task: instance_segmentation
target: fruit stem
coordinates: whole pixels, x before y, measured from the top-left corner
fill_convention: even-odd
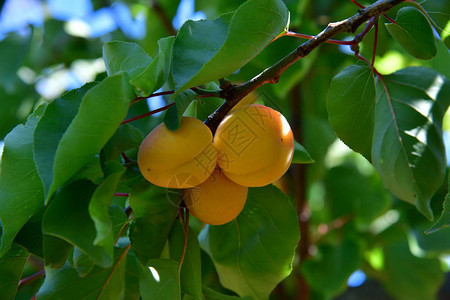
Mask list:
[[[140,97],[135,98],[135,99],[130,102],[130,106],[139,101],[148,99],[149,98],[160,96],[171,94],[175,93],[174,92],[173,90],[171,91],[166,91],[162,92],[154,93],[148,96]]]
[[[184,238],[184,242],[182,252],[179,263],[178,274],[179,279],[181,274],[181,269],[183,264],[187,249],[188,240],[189,234],[189,209],[186,207],[184,207],[185,216],[182,218],[180,215],[180,221],[183,226],[184,225],[184,234],[185,234]],[[183,220],[184,218],[184,224],[183,224]]]
[[[155,110],[150,111],[141,115],[128,119],[125,120],[121,122],[121,124],[125,124],[133,121],[141,119],[146,117],[157,113],[168,109],[169,107],[174,105],[176,103],[174,102],[162,107]]]

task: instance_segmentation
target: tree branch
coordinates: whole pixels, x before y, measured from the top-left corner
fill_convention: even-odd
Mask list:
[[[338,34],[346,32],[354,33],[360,25],[374,17],[385,14],[392,8],[405,0],[380,0],[363,9],[358,10],[357,14],[345,20],[337,22],[331,23],[321,32],[313,38],[307,41],[276,63],[248,81],[240,85],[230,85],[226,88],[222,90],[221,97],[227,101],[206,119],[205,123],[211,130],[214,134],[218,125],[229,111],[244,97],[262,85],[269,83],[277,83],[279,78],[286,69],[302,58],[310,54],[317,47]]]

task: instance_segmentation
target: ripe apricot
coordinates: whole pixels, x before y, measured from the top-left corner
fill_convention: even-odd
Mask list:
[[[282,114],[268,107],[258,104],[251,104],[240,108],[227,115],[218,127],[213,142],[218,152],[218,164],[228,178],[241,185],[251,187],[257,187],[269,184],[280,178],[287,170],[293,158],[294,142],[292,131],[287,121]]]
[[[138,156],[138,165],[141,172],[148,181],[154,184],[162,187],[183,189],[195,186],[205,181],[211,174],[216,166],[217,156],[217,152],[212,143],[212,134],[209,128],[202,122],[196,118],[186,117],[182,117],[180,127],[175,131],[169,130],[164,123],[160,124],[150,132],[139,147]]]
[[[223,174],[221,170],[217,168],[207,180],[201,184],[195,187],[183,191],[184,201],[191,214],[206,224],[215,225],[221,225],[229,222],[238,216],[245,204],[248,192],[248,188],[240,185],[230,180],[225,176]]]

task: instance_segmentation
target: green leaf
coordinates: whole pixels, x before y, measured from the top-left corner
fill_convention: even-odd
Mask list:
[[[141,275],[143,269],[138,260],[132,251],[128,251],[127,256],[126,268],[125,273],[125,287],[124,300],[140,300],[140,288],[139,283]]]
[[[178,278],[178,262],[168,259],[151,259],[148,263],[148,268],[144,268],[140,281],[140,289],[142,300],[181,300],[181,293]]]
[[[143,95],[149,95],[151,94],[163,86],[164,83],[168,80],[170,72],[171,67],[172,55],[172,48],[175,38],[172,36],[170,37],[163,38],[158,41],[159,51],[158,55],[154,59],[148,66],[148,67],[129,82]]]
[[[331,219],[345,218],[351,216],[359,230],[367,230],[374,220],[380,216],[388,210],[392,202],[392,198],[386,190],[377,174],[365,175],[358,171],[356,167],[352,166],[341,165],[337,167],[330,169],[325,178],[325,182],[327,193],[327,207],[331,210]]]
[[[367,66],[352,65],[346,68],[334,77],[331,83],[327,98],[327,108],[330,122],[338,137],[352,149],[357,152],[361,153],[364,157],[370,161],[371,157],[371,150],[375,118],[375,105],[376,95],[374,78],[371,68]]]
[[[192,101],[197,95],[194,91],[190,90],[186,90],[176,96],[174,100],[176,105],[171,106],[166,112],[164,116],[164,123],[166,124],[167,128],[173,131],[177,129],[180,126],[181,118],[189,105]]]
[[[346,288],[346,283],[349,276],[360,266],[362,259],[362,250],[360,245],[356,241],[348,239],[342,242],[342,244],[334,245],[320,245],[318,248],[318,252],[314,258],[306,261],[302,264],[301,271],[309,284],[314,290],[320,294],[324,295],[326,299],[331,299]]]
[[[111,266],[113,253],[106,252],[104,248],[93,244],[96,234],[95,223],[90,219],[88,208],[91,197],[95,190],[95,185],[88,181],[77,181],[68,185],[55,195],[54,199],[49,205],[44,216],[43,223],[43,233],[49,235],[57,237],[77,247],[86,254],[98,265],[105,268]]]
[[[21,229],[14,239],[14,243],[23,246],[29,252],[37,257],[42,258],[43,256],[43,245],[42,222],[43,214],[45,210],[43,206],[39,211],[34,214]]]
[[[384,258],[384,272],[386,276],[383,284],[385,288],[395,299],[404,300],[412,300],[435,299],[440,287],[444,280],[444,276],[439,259],[435,258],[422,258],[412,255],[409,249],[407,240],[405,239],[383,246]]]
[[[171,228],[177,214],[177,206],[181,195],[179,190],[171,190],[153,185],[145,181],[141,181],[132,188],[129,198],[130,206],[135,214],[136,218],[131,225],[129,235],[133,250],[135,254],[143,265],[147,265],[148,260],[154,258],[159,258],[166,242]]]
[[[73,261],[73,266],[77,271],[79,276],[82,277],[86,276],[89,272],[91,272],[95,265],[95,263],[90,259],[88,255],[87,255],[78,248],[74,246],[72,259]]]
[[[124,73],[120,73],[109,77],[88,91],[83,98],[79,111],[65,132],[60,141],[54,157],[53,171],[54,177],[46,198],[47,202],[57,188],[64,184],[97,153],[101,150],[117,129],[122,121],[126,116],[130,100],[134,98],[134,93],[131,87],[128,83],[128,76]]]
[[[129,249],[128,247],[124,249],[116,249],[114,263],[110,268],[106,269],[95,267],[89,274],[84,277],[79,277],[77,271],[66,264],[65,266],[57,270],[47,267],[45,280],[37,295],[37,300],[51,300],[56,299],[73,300],[77,300],[81,299],[86,300],[101,300],[117,299],[124,291],[124,281],[127,252]]]
[[[0,69],[0,86],[4,88],[6,91],[10,92],[15,89],[17,84],[18,78],[16,74],[18,70],[22,65],[28,54],[31,40],[30,35],[26,35],[13,33],[7,35],[0,43],[0,47],[2,50],[2,54],[0,57],[0,65],[2,66]]]
[[[0,222],[2,227],[2,231],[0,249],[0,257],[4,255],[11,245],[14,238],[30,217],[37,213],[43,205],[43,190],[42,183],[37,172],[33,158],[33,134],[37,123],[46,106],[42,105],[29,117],[25,125],[18,125],[6,136],[0,168]]]
[[[190,295],[193,299],[202,300],[202,283],[200,247],[195,233],[189,228],[187,246],[180,274],[181,291],[186,294]],[[180,261],[184,246],[185,236],[185,230],[180,222],[175,222],[169,236],[169,248],[170,258],[175,260]]]
[[[111,138],[106,144],[103,150],[102,154],[105,162],[116,158],[122,153],[126,151],[131,149],[138,148],[144,138],[140,130],[136,128],[129,124],[122,124],[117,130]]]
[[[226,224],[218,226],[206,226],[199,235],[200,246],[211,256],[218,273],[221,284],[225,287],[235,292],[241,296],[250,296],[256,299],[266,299],[279,282],[288,276],[292,269],[292,263],[299,240],[299,228],[297,214],[289,199],[279,190],[271,185],[259,188],[250,188],[244,209],[236,219]]]
[[[56,236],[48,235],[43,234],[43,247],[44,259],[45,265],[54,268],[59,268],[63,266],[68,258],[70,254],[73,249],[73,245],[65,240]]]
[[[97,187],[88,206],[90,218],[94,221],[97,234],[94,241],[94,245],[102,246],[108,251],[107,249],[113,249],[115,237],[112,222],[109,213],[109,209],[112,203],[112,199],[116,190],[121,177],[125,171],[125,169],[120,162],[110,161],[105,166],[105,172],[106,176],[104,181]]]
[[[244,300],[252,300],[252,298],[250,297],[239,297],[227,295],[220,293],[210,288],[205,286],[203,289],[203,294],[205,298],[203,299],[208,300],[235,300],[239,299]]]
[[[128,72],[131,79],[135,77],[146,69],[148,65],[152,62],[152,58],[146,53],[142,47],[135,43],[119,41],[111,41],[104,44],[102,50],[107,72],[109,76],[122,72]]]
[[[394,38],[408,53],[417,58],[426,60],[434,57],[437,53],[436,43],[432,27],[430,23],[424,14],[416,8],[408,6],[400,9],[397,14],[396,20],[396,24],[390,23],[385,25],[387,30]]]
[[[307,151],[301,144],[294,140],[294,151],[292,163],[295,164],[307,164],[314,163],[314,161],[310,155]]]
[[[272,39],[284,30],[288,21],[288,11],[282,0],[249,0],[244,3],[233,13],[225,14],[214,20],[188,21],[183,24],[179,31],[173,46],[173,60],[172,73],[177,86],[177,93],[192,87],[197,86],[221,78],[228,76],[243,66],[252,59],[266,47]]]
[[[441,216],[434,225],[425,232],[428,234],[433,233],[443,228],[450,227],[450,176],[449,179],[448,184],[449,188],[444,201],[443,206],[443,210]]]
[[[25,264],[29,256],[29,253],[23,247],[13,244],[6,254],[0,259],[0,299],[15,299],[16,292],[20,281]]]
[[[432,212],[429,206],[430,199],[440,186],[444,178],[446,162],[445,151],[442,136],[442,120],[450,101],[450,81],[443,76],[433,70],[421,67],[410,67],[389,75],[383,76],[383,80],[379,84],[379,95],[376,106],[376,118],[372,151],[372,160],[385,185],[395,196],[416,206],[419,211],[429,219],[433,218]]]
[[[89,83],[80,88],[66,93],[49,104],[48,105],[43,116],[41,117],[34,133],[34,158],[39,175],[43,183],[46,195],[48,194],[50,186],[54,178],[53,169],[53,165],[58,146],[65,132],[76,115],[79,109],[82,99],[86,92],[96,85],[96,83]]]

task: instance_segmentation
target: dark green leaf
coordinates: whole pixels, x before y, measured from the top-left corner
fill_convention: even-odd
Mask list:
[[[375,105],[376,95],[374,78],[371,68],[367,66],[352,65],[346,68],[333,78],[328,94],[327,100],[327,106],[330,122],[338,137],[351,148],[355,151],[361,153],[366,159],[371,160],[371,149],[375,118]]]
[[[301,144],[294,140],[294,151],[292,163],[297,164],[307,164],[314,163],[314,161],[310,155],[307,151]]]
[[[95,264],[89,257],[88,255],[87,255],[78,248],[74,246],[72,259],[73,261],[73,266],[77,271],[79,276],[82,277],[86,276],[90,271],[94,268]]]
[[[148,263],[148,268],[144,268],[140,281],[140,289],[142,300],[181,300],[181,294],[178,279],[178,262],[168,259],[151,259]]]
[[[30,35],[26,35],[13,33],[14,34],[10,34],[0,42],[0,47],[2,50],[2,54],[0,57],[0,65],[2,66],[0,69],[0,84],[6,91],[11,92],[14,88],[15,90],[18,79],[16,74],[18,69],[20,68],[27,56],[30,45]]]
[[[106,144],[103,150],[103,156],[105,161],[113,160],[123,152],[138,147],[142,141],[143,137],[141,131],[129,124],[122,124],[117,130],[111,138]]]
[[[55,197],[48,207],[43,220],[43,233],[60,238],[77,247],[86,254],[98,265],[104,267],[109,267],[112,263],[112,253],[106,252],[104,248],[93,244],[96,234],[95,226],[89,215],[88,207],[91,197],[95,190],[95,185],[88,181],[77,181],[70,184],[55,195]]]
[[[429,219],[433,218],[429,203],[431,198],[440,186],[444,178],[446,161],[445,152],[442,136],[442,120],[450,101],[450,81],[433,70],[421,67],[410,67],[389,75],[384,76],[379,85],[379,95],[376,106],[376,119],[372,152],[372,160],[386,187],[395,195],[401,199],[415,205],[419,211]]]
[[[79,277],[77,271],[66,264],[65,266],[57,270],[46,268],[46,275],[44,283],[36,296],[38,300],[52,300],[56,299],[73,300],[77,300],[81,299],[86,300],[101,300],[117,299],[124,292],[125,282],[124,278],[125,274],[126,254],[129,248],[122,249],[116,249],[115,254],[115,258],[113,266],[108,269],[104,269],[96,266],[89,274],[84,277]]]
[[[201,262],[200,247],[195,233],[189,229],[187,246],[180,274],[181,291],[186,294],[190,295],[194,300],[202,300],[202,285]],[[183,251],[185,237],[185,230],[179,221],[174,223],[169,238],[169,246],[170,258],[179,262]]]
[[[441,229],[446,227],[450,227],[450,176],[448,184],[449,188],[443,204],[443,210],[441,215],[437,222],[430,228],[425,232],[429,234],[433,233]]]
[[[297,214],[290,201],[282,192],[273,186],[269,185],[261,188],[250,188],[245,208],[236,219],[226,224],[218,226],[208,226],[200,233],[199,240],[203,249],[211,256],[223,286],[234,291],[241,296],[250,296],[256,299],[266,299],[279,282],[289,275],[292,269],[292,263],[299,238],[299,231]]]
[[[318,252],[314,258],[304,262],[301,269],[302,273],[311,287],[317,292],[325,296],[326,299],[331,298],[345,289],[347,280],[352,273],[357,270],[361,263],[362,259],[362,250],[360,245],[354,240],[346,240],[341,243],[343,244],[333,245],[320,245],[318,248]]]
[[[58,268],[62,267],[65,263],[70,254],[73,249],[73,245],[62,239],[58,237],[50,235],[45,235],[44,233],[43,238],[43,247],[44,259],[45,265],[54,268]]]
[[[265,48],[273,38],[283,31],[288,21],[288,11],[282,0],[249,0],[241,5],[233,14],[226,14],[212,21],[187,21],[180,29],[174,44],[173,53],[173,68],[172,73],[177,86],[177,92],[221,78],[228,76],[246,64]]]
[[[329,170],[325,179],[327,191],[327,206],[330,210],[332,219],[337,219],[341,217],[345,218],[351,216],[359,230],[367,230],[373,221],[388,210],[392,202],[391,196],[384,188],[382,183],[377,174],[365,175],[358,171],[356,167],[344,166],[339,166]]]
[[[53,180],[46,198],[46,202],[55,191],[59,187],[64,184],[84,165],[91,160],[93,156],[101,150],[117,129],[122,121],[126,116],[130,100],[134,98],[134,93],[128,82],[128,76],[124,73],[120,73],[109,77],[88,91],[83,98],[79,111],[65,132],[59,143],[54,160],[53,171],[54,175]]]
[[[44,114],[37,125],[34,135],[34,158],[39,175],[43,183],[46,195],[48,194],[50,186],[54,178],[53,167],[54,161],[58,145],[68,127],[77,113],[83,97],[89,89],[95,86],[96,83],[89,83],[80,88],[66,93],[61,97],[56,99],[47,106]]]
[[[25,264],[29,256],[29,253],[23,247],[13,244],[6,254],[0,259],[0,299],[15,299],[15,295],[20,281]]]
[[[46,208],[42,207],[42,209],[34,214],[25,224],[14,239],[14,243],[15,243],[24,247],[28,250],[27,251],[39,258],[43,258],[43,245],[42,222],[43,214]]]
[[[109,249],[113,249],[115,237],[113,230],[112,222],[109,215],[109,211],[116,189],[121,177],[125,171],[125,168],[119,162],[111,161],[105,165],[105,179],[96,189],[89,203],[89,214],[92,220],[94,221],[96,230],[96,237],[94,241],[94,244],[105,248],[105,250]]]
[[[6,137],[1,161],[0,178],[0,221],[2,228],[2,232],[0,250],[0,257],[3,256],[12,244],[14,238],[22,227],[43,205],[43,188],[33,160],[33,133],[39,118],[43,113],[45,106],[40,106],[28,119],[25,125],[19,125],[12,130]]]
[[[227,295],[220,293],[208,287],[204,287],[203,290],[203,294],[205,298],[205,300],[235,300],[239,299],[244,300],[252,300],[252,298],[250,297],[239,297]]]
[[[143,269],[138,260],[131,250],[127,254],[127,258],[125,274],[125,289],[124,300],[140,300],[140,290],[139,283],[141,275]]]
[[[424,14],[416,8],[408,6],[400,9],[397,14],[396,20],[396,24],[392,23],[386,24],[386,28],[389,32],[406,51],[415,57],[421,59],[431,59],[436,55],[437,51],[433,30],[430,23]]]
[[[149,64],[147,68],[131,80],[131,84],[143,95],[149,95],[157,90],[162,87],[169,77],[171,67],[172,53],[172,46],[174,41],[174,37],[167,37],[159,40],[158,42],[159,48],[159,52],[153,61]]]
[[[128,72],[131,78],[135,77],[143,71],[152,62],[152,58],[146,53],[142,47],[135,43],[119,41],[112,41],[104,44],[103,49],[103,58],[105,62],[107,72],[109,76],[122,72]]]
[[[439,259],[435,258],[422,258],[412,255],[409,249],[407,240],[405,239],[390,244],[383,247],[384,255],[384,271],[387,276],[383,282],[385,288],[395,299],[404,300],[436,299],[438,291],[444,279],[444,274],[442,271]]]
[[[194,91],[190,90],[186,90],[176,96],[174,100],[176,105],[171,106],[166,112],[164,116],[164,121],[168,129],[175,131],[180,126],[181,118],[183,114],[189,105],[192,101],[197,95]]]
[[[177,214],[177,206],[181,195],[179,190],[172,190],[155,186],[145,181],[141,181],[132,188],[129,199],[131,207],[136,216],[130,228],[130,239],[134,253],[143,265],[147,265],[148,260],[152,258],[159,258],[166,242],[173,223]]]

